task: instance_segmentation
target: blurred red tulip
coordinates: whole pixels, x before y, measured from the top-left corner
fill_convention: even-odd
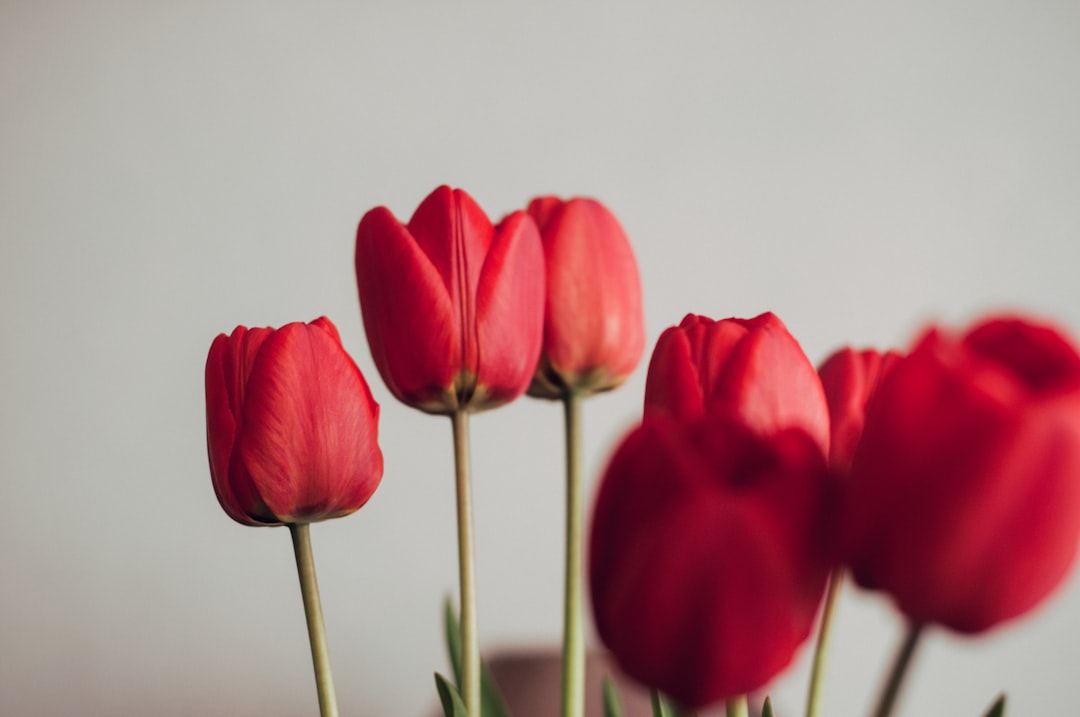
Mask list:
[[[819,376],[798,343],[775,314],[766,313],[752,319],[731,318],[717,321],[689,313],[678,326],[667,329],[659,338],[649,366],[645,392],[645,415],[664,412],[679,418],[693,418],[713,409],[729,412],[760,432],[768,433],[784,427],[799,426],[806,430],[824,450],[828,448],[829,434],[828,408]]]
[[[358,367],[343,349],[337,330],[327,318],[319,318],[309,324],[291,323],[279,329],[237,327],[231,335],[220,334],[211,345],[205,372],[208,452],[212,480],[219,502],[229,516],[246,525],[270,525],[311,522],[347,515],[364,505],[379,485],[384,465],[377,441],[378,408]]]
[[[761,687],[789,663],[796,649],[809,635],[828,575],[825,516],[829,485],[824,455],[816,441],[798,427],[765,436],[728,416],[712,415],[685,422],[660,415],[645,420],[618,448],[603,477],[593,515],[589,565],[593,608],[599,635],[628,675],[675,698],[683,707],[696,708]]]
[[[355,262],[364,326],[376,366],[391,392],[402,402],[430,413],[444,414],[467,408],[474,411],[499,405],[520,396],[529,385],[541,347],[545,277],[539,233],[532,219],[523,210],[510,215],[495,228],[481,209],[463,190],[440,186],[420,204],[407,225],[401,224],[385,206],[372,209],[362,218],[357,231]]]
[[[867,411],[864,432],[855,456],[841,523],[841,546],[860,585],[889,592],[902,612],[915,622],[936,622],[962,632],[977,632],[1030,610],[1059,584],[1074,560],[1080,535],[1080,357],[1074,344],[1058,329],[1019,318],[992,318],[961,335],[930,328],[881,383]]]
[[[559,398],[570,392],[588,394],[616,388],[634,371],[644,350],[644,322],[639,272],[631,246],[618,220],[606,207],[592,199],[578,198],[562,201],[554,196],[533,199],[527,210],[540,228],[546,262],[547,288],[543,346],[538,368],[529,390],[530,395],[546,398]]]
[[[845,347],[836,351],[825,360],[818,370],[828,404],[830,419],[830,464],[833,469],[844,474],[849,472],[852,459],[862,433],[866,407],[878,385],[900,358],[900,354],[894,350],[883,354],[873,348],[857,351],[850,347]]]

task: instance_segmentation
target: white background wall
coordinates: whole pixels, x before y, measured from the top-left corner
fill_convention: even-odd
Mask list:
[[[241,323],[266,326],[330,315],[383,405],[384,484],[361,513],[312,530],[343,713],[419,716],[435,703],[431,672],[446,669],[440,642],[439,601],[456,586],[449,423],[397,405],[378,379],[363,337],[352,269],[353,231],[363,211],[382,203],[404,218],[437,183],[462,186],[496,217],[543,193],[596,195],[621,217],[638,251],[646,297],[649,342],[689,310],[717,317],[778,312],[815,362],[841,343],[903,345],[927,318],[963,322],[992,307],[1036,311],[1080,332],[1080,5],[1070,0],[863,2],[540,3],[0,1],[0,573],[0,715],[296,715],[316,712],[309,657],[287,530],[238,527],[216,506],[205,458],[203,364],[212,337]],[[554,643],[560,627],[561,442],[558,406],[524,400],[474,421],[482,636],[486,647]],[[1042,611],[984,638],[968,641],[933,632],[917,667],[905,714],[977,715],[1002,687],[1010,691],[1016,715],[1073,713],[1080,656],[1080,586],[1075,576]],[[863,715],[899,628],[887,601],[851,590],[842,605],[826,705],[830,715]],[[623,389],[586,404],[590,493],[613,443],[639,412],[645,367]],[[784,715],[800,714],[806,659],[772,687]]]

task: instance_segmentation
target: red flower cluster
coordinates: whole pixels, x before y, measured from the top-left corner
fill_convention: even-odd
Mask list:
[[[539,198],[493,227],[484,212],[464,191],[443,186],[426,198],[404,226],[383,206],[366,213],[357,230],[356,271],[365,327],[375,363],[392,393],[404,403],[432,413],[451,413],[459,409],[480,410],[513,400],[527,389],[536,396],[558,397],[569,391],[588,393],[614,388],[636,367],[645,346],[640,281],[633,253],[618,221],[601,203],[588,199]]]
[[[961,632],[979,632],[1031,610],[1058,585],[1075,560],[1080,534],[1080,352],[1060,329],[1017,317],[990,318],[959,334],[929,327],[906,354],[841,349],[816,370],[782,322],[769,312],[755,318],[715,321],[692,314],[660,336],[649,366],[642,422],[614,452],[596,499],[590,539],[590,586],[598,633],[630,675],[692,708],[758,689],[784,667],[809,634],[830,572],[844,565],[862,586],[887,592],[912,623],[936,623]],[[495,225],[464,191],[439,186],[403,225],[383,206],[366,213],[357,229],[355,265],[364,324],[376,367],[392,393],[402,402],[430,413],[456,415],[498,406],[523,394],[569,399],[616,387],[635,369],[644,346],[640,280],[632,251],[616,218],[595,200],[539,198]],[[323,319],[274,329],[241,327],[214,340],[206,364],[207,436],[212,481],[220,503],[230,517],[247,525],[300,524],[352,513],[369,499],[382,477],[382,456],[377,443],[378,407],[330,321]]]
[[[1080,536],[1080,353],[1059,329],[1016,318],[989,319],[960,336],[930,328],[906,355],[842,349],[822,364],[819,377],[777,317],[767,314],[748,320],[713,321],[692,315],[660,336],[648,373],[644,421],[617,449],[603,477],[592,525],[590,577],[599,634],[629,674],[692,708],[757,689],[783,667],[809,633],[829,570],[847,564],[860,585],[887,592],[910,621],[936,623],[964,632],[980,631],[1028,611],[1053,590],[1074,561]]]
[[[539,198],[494,226],[480,207],[463,190],[441,186],[426,198],[404,226],[384,206],[370,210],[357,229],[355,264],[363,319],[375,364],[391,392],[404,403],[432,413],[483,410],[514,400],[533,384],[536,395],[556,397],[567,391],[589,393],[614,388],[630,374],[641,357],[644,341],[640,280],[631,248],[616,218],[596,200]],[[342,347],[335,327],[324,317],[308,325],[291,323],[279,330],[239,328],[214,340],[206,365],[207,430],[211,473],[220,503],[233,519],[255,525],[307,522],[351,513],[367,501],[382,476],[382,458],[376,441],[378,409],[361,374]]]

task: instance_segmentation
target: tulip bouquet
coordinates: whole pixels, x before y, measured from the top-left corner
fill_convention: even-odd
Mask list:
[[[833,606],[845,580],[888,594],[910,626],[880,694],[875,715],[890,715],[915,648],[927,625],[976,634],[1030,611],[1052,592],[1072,566],[1080,539],[1080,351],[1060,328],[1023,316],[991,316],[962,331],[928,326],[905,352],[840,349],[816,369],[780,320],[770,312],[751,319],[714,320],[692,314],[660,336],[649,364],[642,420],[618,445],[603,474],[586,537],[582,480],[581,403],[590,395],[620,386],[645,351],[640,279],[629,242],[615,217],[596,200],[540,198],[494,224],[466,192],[442,186],[425,199],[405,225],[382,206],[366,213],[357,227],[355,265],[363,322],[375,365],[393,396],[411,407],[450,419],[454,444],[460,611],[446,611],[452,680],[436,675],[437,689],[446,717],[503,717],[508,712],[480,661],[470,473],[469,415],[528,395],[563,402],[566,443],[566,504],[562,716],[584,716],[584,596],[587,582],[597,633],[624,673],[651,690],[654,715],[690,715],[716,704],[745,717],[754,698],[817,630],[805,715],[817,717]],[[309,536],[309,523],[354,513],[371,497],[382,476],[377,404],[329,319],[271,329],[239,327],[214,339],[206,364],[207,434],[212,485],[227,515],[246,526],[287,525],[292,533],[322,715],[338,715]],[[618,693],[608,681],[601,710],[610,717],[621,715]],[[1004,714],[1003,696],[987,714]],[[767,699],[753,710],[772,715]]]

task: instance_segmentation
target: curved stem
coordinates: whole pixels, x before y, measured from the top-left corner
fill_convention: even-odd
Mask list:
[[[468,414],[465,410],[459,410],[451,414],[455,460],[455,473],[457,513],[460,603],[461,607],[460,621],[462,644],[461,669],[461,693],[468,717],[481,717],[480,666],[478,631],[478,613],[476,601],[476,578],[469,449]]]
[[[894,659],[889,676],[879,700],[875,713],[875,717],[889,717],[894,707],[905,677],[923,632],[924,624],[920,623],[909,623],[904,640]]]
[[[581,396],[569,391],[564,398],[566,446],[566,492],[564,622],[562,678],[562,717],[584,717],[584,683],[585,673],[582,592],[583,570],[583,492],[581,476],[582,447],[581,414]]]
[[[748,702],[746,695],[729,698],[726,702],[726,717],[748,717],[749,713]]]
[[[844,575],[843,568],[836,568],[830,576],[816,644],[812,664],[806,712],[806,717],[816,717],[820,712],[820,705],[822,698],[822,684],[827,661],[828,645],[831,634],[831,625]]]
[[[313,662],[321,717],[338,717],[338,709],[330,662],[327,640],[312,553],[308,523],[289,525],[295,555]]]

